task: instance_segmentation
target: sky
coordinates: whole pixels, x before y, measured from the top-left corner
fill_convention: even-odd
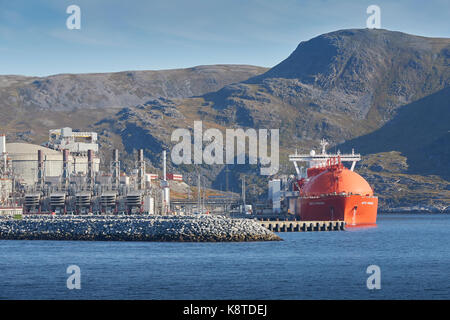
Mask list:
[[[369,5],[378,5],[381,10],[381,28],[430,37],[450,37],[450,0],[389,0],[385,1],[373,0],[221,0],[69,0],[0,0],[0,74],[14,74],[32,76],[42,76],[64,73],[79,73],[112,72],[130,70],[155,70],[181,68],[212,64],[247,64],[271,67],[285,59],[299,44],[321,34],[347,28],[366,28],[366,21],[369,15],[365,12]],[[81,11],[81,29],[72,31],[65,26],[70,14],[65,12],[69,5],[78,5]]]

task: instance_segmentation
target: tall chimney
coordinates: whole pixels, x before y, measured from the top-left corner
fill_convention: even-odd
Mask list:
[[[113,189],[117,190],[119,189],[120,179],[120,168],[119,153],[118,149],[114,149],[113,152],[113,156],[112,154],[113,159],[111,163],[112,179]]]
[[[94,177],[93,158],[93,150],[88,150],[88,167],[87,178],[87,182],[89,190],[93,190],[94,182]]]
[[[1,154],[5,154],[6,152],[6,138],[5,134],[0,134],[0,152]]]
[[[143,153],[143,149],[139,149],[138,154],[137,168],[138,172],[137,186],[138,190],[144,190],[145,188],[145,181],[144,177],[145,173],[145,163]]]
[[[38,190],[42,190],[44,185],[44,167],[43,154],[42,150],[38,150],[38,162],[37,181],[37,186]]]
[[[0,137],[0,156],[2,157],[3,173],[6,173],[7,169],[7,162],[6,143],[6,138],[5,134],[1,134]]]
[[[161,184],[162,188],[162,208],[163,214],[167,214],[170,210],[170,191],[169,184],[167,180],[167,169],[166,160],[167,162],[166,156],[166,152],[167,151],[163,150],[163,180]]]
[[[63,152],[63,167],[62,182],[63,190],[67,190],[69,183],[69,175],[70,177],[69,168],[69,162],[68,164],[69,158],[69,151],[68,149],[64,149]]]
[[[163,153],[163,180],[166,181],[167,179],[166,164],[166,150],[164,150]]]

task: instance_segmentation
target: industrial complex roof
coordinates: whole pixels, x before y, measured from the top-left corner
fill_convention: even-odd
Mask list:
[[[7,143],[6,146],[6,150],[9,155],[30,154],[36,155],[38,150],[42,150],[44,154],[51,155],[57,155],[61,154],[61,152],[56,150],[50,149],[49,148],[38,145],[26,143]]]

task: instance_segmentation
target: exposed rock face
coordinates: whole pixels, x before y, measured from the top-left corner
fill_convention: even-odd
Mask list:
[[[151,216],[27,216],[19,220],[8,217],[0,217],[0,239],[27,240],[86,240],[109,241],[168,241],[191,242],[219,242],[242,241],[271,241],[282,240],[277,235],[263,227],[255,221],[248,219],[232,219],[220,216],[211,216],[201,215],[199,216],[173,216],[169,217]]]
[[[332,32],[301,43],[289,57],[265,73],[254,77],[242,83],[229,85],[217,92],[206,94],[205,98],[220,110],[241,108],[247,110],[248,120],[240,119],[242,123],[246,122],[253,123],[257,126],[264,123],[267,115],[274,124],[281,118],[286,126],[292,126],[292,138],[316,139],[320,136],[330,137],[334,142],[344,141],[354,134],[370,131],[393,117],[397,108],[443,89],[450,85],[450,39],[425,38],[392,31],[382,30],[355,29]],[[295,128],[295,123],[302,125]]]
[[[371,133],[348,141],[340,147],[347,149],[353,147],[364,154],[371,154],[393,150],[401,152],[407,159],[408,166],[404,168],[403,173],[440,176],[450,181],[450,171],[448,167],[450,160],[450,109],[449,105],[450,97],[450,87],[446,88],[424,98],[402,107],[393,118],[379,129]]]
[[[2,100],[18,100],[25,106],[44,109],[69,111],[73,109],[122,107],[140,104],[151,99],[160,97],[169,98],[183,98],[200,95],[212,91],[217,90],[228,84],[239,82],[266,71],[265,68],[243,65],[213,65],[211,66],[200,66],[192,68],[156,71],[129,71],[113,73],[83,74],[62,74],[39,78],[37,77],[0,76],[0,96],[4,96]]]
[[[370,184],[373,188],[375,193],[379,198],[379,207],[380,211],[388,212],[405,211],[449,212],[450,208],[450,182],[437,176],[424,176],[416,174],[405,174],[408,170],[408,158],[396,151],[392,151],[373,154],[365,156],[361,162],[357,167],[358,171]]]

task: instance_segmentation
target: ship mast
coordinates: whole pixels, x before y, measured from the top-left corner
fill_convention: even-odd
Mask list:
[[[326,155],[326,147],[329,143],[324,139],[322,139],[320,143],[320,144],[322,148],[322,155]]]

